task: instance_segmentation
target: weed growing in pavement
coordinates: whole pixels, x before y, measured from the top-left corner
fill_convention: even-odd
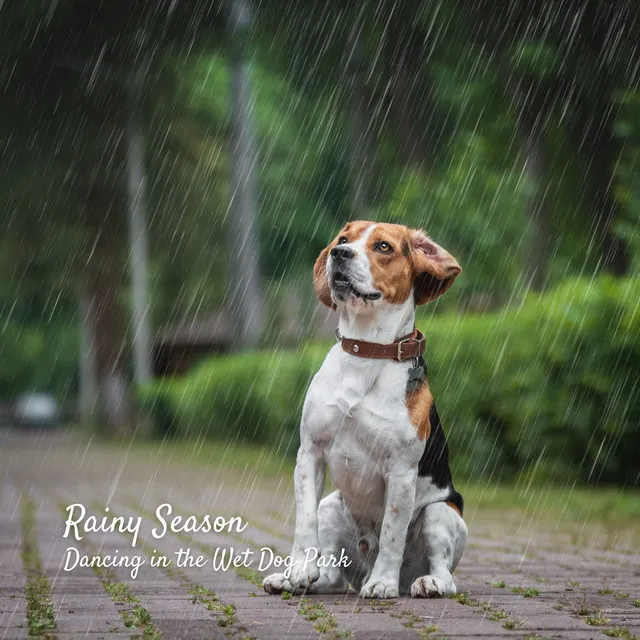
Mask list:
[[[36,535],[35,505],[28,496],[23,495],[21,499],[22,511],[22,558],[24,570],[27,578],[25,586],[26,608],[26,615],[30,636],[50,637],[49,632],[55,629],[56,625],[51,595],[51,588],[49,580],[44,573],[39,553]]]

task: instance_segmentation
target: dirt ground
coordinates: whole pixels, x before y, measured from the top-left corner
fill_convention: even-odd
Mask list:
[[[43,434],[6,431],[0,433],[0,638],[15,639],[31,636],[73,638],[161,637],[166,638],[356,638],[361,640],[383,638],[632,638],[640,636],[640,555],[630,542],[604,534],[597,525],[545,524],[499,510],[484,512],[467,503],[465,515],[471,533],[465,555],[454,576],[459,595],[447,599],[370,601],[351,596],[282,597],[265,595],[259,585],[262,547],[285,556],[290,550],[294,516],[290,474],[265,478],[248,465],[213,466],[75,438],[65,432]],[[86,507],[86,517],[142,519],[135,548],[130,533],[78,531],[84,539],[64,538],[67,506],[79,503]],[[162,536],[155,509],[166,502],[173,506],[173,517],[197,516],[199,522],[205,514],[226,519],[239,515],[247,527],[241,532],[168,531]],[[134,567],[70,567],[75,558],[95,556],[144,560],[133,580]],[[255,551],[249,566],[214,571],[213,555],[232,548],[237,555],[248,549]],[[176,566],[188,549],[194,562],[201,555],[204,566]]]

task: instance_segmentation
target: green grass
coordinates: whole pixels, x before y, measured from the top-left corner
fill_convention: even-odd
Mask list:
[[[338,633],[344,633],[345,630],[339,630],[336,619],[324,606],[322,602],[308,598],[300,598],[298,605],[298,614],[308,621],[313,623],[314,628],[321,636],[330,633],[334,636]],[[346,637],[343,635],[340,637]]]
[[[238,567],[234,569],[236,574],[241,578],[261,588],[262,588],[263,577],[261,573],[248,567]]]
[[[585,622],[589,625],[594,626],[604,626],[610,621],[606,618],[605,618],[601,611],[598,610],[593,613],[589,615],[585,618]]]
[[[171,579],[179,581],[181,588],[188,588],[188,593],[191,597],[192,604],[199,604],[209,611],[217,612],[216,621],[219,626],[225,629],[225,635],[236,637],[238,633],[242,633],[242,640],[254,640],[252,636],[244,633],[246,629],[238,624],[235,605],[222,602],[214,591],[192,581],[184,571],[180,568],[171,565],[167,567],[157,567],[168,575]],[[241,567],[236,569],[239,576],[255,584],[261,584],[261,577],[259,573],[246,568]],[[151,557],[153,547],[144,538],[138,537],[138,545],[142,551]],[[138,622],[144,624],[146,619],[134,608],[133,616],[137,616]],[[92,505],[96,510],[100,510],[105,506],[96,501]],[[124,586],[123,596],[128,596],[128,587]],[[131,602],[137,602],[137,598],[132,598]],[[148,621],[150,625],[150,616]]]
[[[506,619],[509,617],[507,613],[502,610],[496,609],[492,611],[488,614],[488,615],[489,620],[496,622],[500,621],[501,620]]]
[[[51,633],[56,627],[53,605],[51,599],[51,588],[49,580],[44,573],[38,547],[36,533],[36,506],[28,496],[23,494],[21,498],[22,548],[22,558],[24,570],[27,577],[25,588],[27,622],[30,636],[51,637]]]
[[[574,613],[580,616],[585,616],[589,615],[593,613],[593,608],[588,605],[587,601],[586,594],[584,594],[581,600],[576,601],[572,609]]]
[[[129,603],[138,602],[137,598],[134,597],[130,591],[129,587],[124,583],[105,578],[103,581],[103,587],[115,603]]]
[[[520,628],[524,626],[525,622],[521,620],[508,619],[510,620],[505,621],[503,625],[502,625],[505,629],[510,630],[515,630]]]
[[[262,587],[263,578],[261,573],[248,567],[239,566],[241,567],[232,567],[237,576],[247,581],[256,586]],[[193,539],[185,533],[174,533],[177,538],[189,544],[193,544],[197,548],[207,554],[211,555],[215,551],[214,547],[197,541]],[[226,534],[230,537],[257,548],[260,546],[255,544],[251,539],[243,535]],[[131,503],[132,508],[137,510],[140,514],[149,517],[153,517],[153,514],[145,508],[141,503]],[[144,541],[139,538],[143,551],[146,547],[148,552],[148,547]],[[176,514],[189,515],[179,510],[176,510]],[[278,555],[284,555],[279,552]]]
[[[394,618],[403,620],[402,625],[406,628],[410,629],[419,637],[425,639],[433,637],[433,634],[439,632],[439,627],[433,624],[427,624],[423,617],[411,611],[400,609],[391,612],[390,616]],[[396,606],[399,602],[396,600],[373,600],[371,603],[372,611],[378,613],[384,612],[385,608]]]
[[[528,516],[541,524],[558,523],[606,523],[634,534],[632,539],[640,539],[640,492],[635,490],[541,486],[520,486],[516,484],[497,484],[475,483],[461,479],[455,484],[464,496],[468,513],[478,511],[486,514],[506,510]],[[130,448],[142,461],[147,460],[166,465],[216,467],[226,469],[230,472],[244,473],[247,469],[267,479],[293,479],[295,462],[289,457],[263,446],[201,440],[194,442],[176,440],[160,442],[105,443],[106,447],[123,452],[123,448]]]
[[[640,492],[636,490],[628,490],[609,488],[543,487],[511,485],[474,484],[463,480],[456,483],[456,487],[464,496],[467,509],[480,510],[487,512],[508,510],[528,514],[539,523],[607,523],[613,527],[617,526],[631,533],[635,533],[632,539],[640,539]]]
[[[627,628],[623,627],[616,626],[609,629],[606,629],[601,632],[608,637],[618,638],[622,638],[625,640],[638,640],[639,637],[631,633]]]
[[[94,564],[91,568],[99,579],[106,593],[110,596],[116,607],[125,627],[129,629],[136,629],[141,631],[144,637],[158,639],[162,636],[153,623],[150,612],[141,605],[139,599],[132,593],[128,584],[119,581],[114,570]],[[81,544],[95,555],[98,555],[96,549],[85,537]],[[62,514],[66,518],[65,504],[59,500],[58,505]]]
[[[220,605],[220,599],[212,590],[198,584],[192,584],[188,591],[189,595],[192,595],[192,604],[200,604],[208,610],[217,610]]]
[[[132,594],[128,585],[117,580],[115,573],[111,570],[94,566],[94,571],[101,581],[105,590],[110,596],[114,603],[119,606],[118,611],[125,627],[129,629],[137,629],[141,631],[145,637],[156,638],[160,638],[161,634],[154,625],[150,613],[140,603],[139,599]]]
[[[171,440],[159,441],[139,440],[132,443],[104,441],[104,447],[120,454],[128,450],[140,459],[183,467],[196,465],[209,468],[213,467],[224,468],[231,472],[242,473],[248,469],[257,475],[267,478],[293,477],[295,462],[292,458],[277,453],[265,446],[231,442]]]
[[[515,630],[521,628],[526,622],[514,619],[505,611],[487,602],[480,601],[469,597],[464,591],[448,597],[455,600],[459,603],[476,609],[476,612],[486,616],[490,621],[495,622],[504,621],[502,625],[506,630]]]
[[[421,638],[430,638],[431,636],[439,631],[439,627],[435,624],[431,624],[424,627],[420,628],[416,630],[416,634]]]
[[[514,587],[510,590],[514,593],[520,594],[527,598],[535,597],[539,596],[540,592],[537,588]]]

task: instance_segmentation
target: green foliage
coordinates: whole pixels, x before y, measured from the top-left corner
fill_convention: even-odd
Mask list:
[[[233,356],[215,357],[204,362],[193,370],[187,377],[173,381],[162,380],[152,383],[141,390],[142,409],[154,419],[157,433],[177,432],[180,436],[192,439],[207,437],[239,442],[268,443],[276,450],[285,453],[296,452],[301,405],[308,384],[323,356],[323,349],[311,348],[294,355],[289,352],[279,351],[258,352]]]
[[[53,393],[63,402],[75,391],[77,383],[78,336],[76,328],[58,323],[43,327],[26,327],[7,319],[0,327],[0,400],[7,401],[21,393],[32,391],[45,391]]]
[[[636,338],[640,329],[640,280],[602,278],[570,280],[545,296],[530,295],[519,309],[483,315],[425,317],[417,321],[427,336],[427,360],[430,382],[449,439],[453,465],[457,473],[470,478],[517,479],[526,484],[550,481],[637,483],[636,453],[640,445],[638,392],[640,364],[640,346]],[[267,443],[280,452],[295,452],[300,414],[306,386],[324,358],[327,348],[321,345],[294,352],[277,351],[210,358],[183,379],[154,382],[142,391],[147,408],[161,407],[164,418],[181,437]]]
[[[450,304],[459,299],[468,299],[475,293],[492,292],[497,300],[507,300],[517,282],[522,265],[519,249],[523,236],[523,221],[512,213],[525,207],[521,173],[514,165],[495,166],[490,162],[488,141],[481,136],[470,134],[459,141],[451,162],[445,171],[427,181],[419,172],[408,173],[398,186],[384,216],[389,221],[421,227],[433,235],[433,239],[452,253],[463,267],[463,272],[456,283],[455,295],[446,297],[445,304]],[[470,263],[472,268],[464,269]]]
[[[458,468],[470,476],[520,477],[525,482],[573,479],[588,482],[637,482],[637,472],[630,453],[638,448],[639,405],[636,401],[640,352],[636,338],[640,321],[637,304],[640,282],[636,279],[619,281],[603,277],[593,280],[570,280],[545,296],[530,296],[519,310],[462,319],[434,320],[426,329],[430,346],[427,353],[434,395],[441,408]]]
[[[335,226],[342,223],[347,213],[342,204],[347,188],[345,179],[335,173],[341,168],[335,157],[340,141],[341,123],[335,93],[331,92],[312,101],[289,82],[282,74],[273,71],[256,59],[249,67],[254,105],[252,121],[256,134],[259,162],[260,213],[259,219],[263,260],[267,273],[282,272],[283,261],[294,266],[315,253],[307,251],[309,243],[317,243],[318,251],[335,230]],[[201,53],[181,65],[187,111],[198,119],[201,129],[223,141],[228,132],[231,103],[230,96],[231,77],[228,61],[223,55]],[[226,214],[226,207],[219,211],[220,218]],[[217,177],[226,182],[226,175]],[[219,150],[212,155],[219,158]]]
[[[557,48],[543,41],[528,41],[524,40],[517,43],[513,48],[510,61],[513,68],[522,73],[531,75],[537,78],[542,79],[555,76],[560,72],[562,65],[562,57]]]

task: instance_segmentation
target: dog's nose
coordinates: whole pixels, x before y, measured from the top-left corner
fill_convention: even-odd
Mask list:
[[[355,253],[351,248],[344,246],[337,246],[332,248],[330,253],[332,257],[343,260],[350,259],[354,257]]]

